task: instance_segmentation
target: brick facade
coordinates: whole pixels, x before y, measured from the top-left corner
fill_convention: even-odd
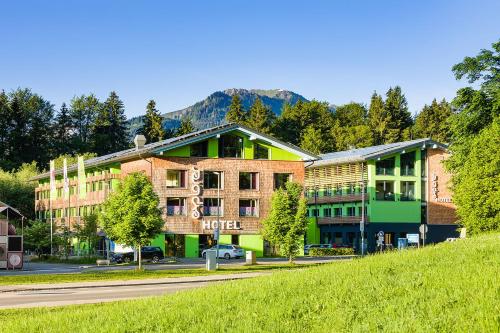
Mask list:
[[[154,157],[147,160],[149,161],[139,160],[121,163],[122,175],[132,172],[143,171],[149,176],[153,172],[153,183],[155,191],[159,196],[165,222],[165,231],[180,234],[211,234],[212,230],[202,229],[202,220],[216,220],[215,216],[196,219],[191,216],[191,211],[194,207],[191,198],[195,195],[192,190],[192,168],[196,167],[199,171],[222,171],[224,176],[222,181],[223,187],[219,193],[222,200],[223,216],[219,219],[240,222],[241,230],[224,230],[224,234],[257,234],[263,218],[267,216],[270,208],[271,196],[274,190],[274,173],[292,173],[292,180],[304,184],[304,162],[298,161],[276,161],[266,160],[224,159],[172,157],[162,158]],[[186,198],[186,214],[181,216],[166,216],[166,202],[168,197],[179,197]],[[170,170],[186,170],[186,184],[185,188],[166,188],[166,171]],[[258,217],[239,217],[239,199],[258,199]],[[254,190],[239,190],[239,172],[258,172],[258,188]],[[217,189],[207,189],[202,191],[201,198],[217,198]]]
[[[426,191],[427,205],[427,224],[453,224],[457,222],[456,211],[456,207],[452,201],[452,193],[450,187],[451,175],[445,171],[443,162],[449,155],[449,154],[440,149],[428,149],[427,154],[427,187]]]

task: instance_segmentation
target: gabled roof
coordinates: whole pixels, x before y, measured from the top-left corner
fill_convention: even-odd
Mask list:
[[[0,201],[0,213],[6,212],[4,213],[8,214],[10,212],[11,215],[13,213],[19,217],[24,217],[18,210],[9,205],[5,203]]]
[[[320,160],[315,161],[310,167],[315,167],[325,165],[350,163],[361,162],[389,155],[400,152],[404,150],[420,147],[432,147],[444,149],[447,149],[447,145],[439,143],[428,138],[414,140],[394,143],[363,148],[349,150],[323,154],[320,155]]]
[[[260,133],[245,126],[233,123],[230,123],[194,132],[184,135],[144,145],[144,147],[140,149],[133,148],[89,159],[84,162],[85,168],[89,168],[105,164],[130,160],[138,158],[145,158],[159,153],[163,151],[174,149],[179,147],[208,139],[231,131],[238,130],[248,135],[252,138],[258,139],[269,143],[275,146],[292,152],[296,154],[306,161],[315,160],[319,157],[296,146],[279,140],[268,135]],[[32,178],[31,180],[37,180],[46,178],[50,176],[50,172],[46,172]],[[69,172],[77,171],[77,163],[67,167]],[[62,174],[62,169],[57,169],[55,175]]]

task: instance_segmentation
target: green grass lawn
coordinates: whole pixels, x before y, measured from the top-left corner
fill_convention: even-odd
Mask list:
[[[373,256],[358,260],[344,261],[293,271],[280,271],[270,275],[242,281],[234,281],[163,296],[111,303],[53,308],[43,308],[0,311],[2,332],[250,332],[490,332],[500,331],[500,235],[486,235],[480,237],[413,250]]]
[[[26,275],[18,275],[4,276],[0,277],[0,285],[41,284],[47,284],[77,282],[104,281],[121,280],[153,279],[158,278],[168,278],[192,276],[198,276],[218,274],[247,273],[247,272],[304,268],[314,266],[317,264],[303,264],[297,265],[279,264],[261,265],[246,266],[238,265],[230,266],[226,265],[215,271],[208,271],[204,268],[188,269],[143,270],[112,270],[108,271],[102,270],[93,270],[80,273],[48,274]]]

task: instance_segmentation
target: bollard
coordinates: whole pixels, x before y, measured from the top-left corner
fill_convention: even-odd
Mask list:
[[[246,251],[246,264],[249,265],[255,265],[256,263],[256,255],[254,251]]]

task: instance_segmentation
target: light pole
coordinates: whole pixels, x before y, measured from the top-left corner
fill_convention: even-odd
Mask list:
[[[219,260],[219,249],[220,229],[220,193],[221,181],[220,183],[221,177],[221,172],[214,172],[217,176],[218,181],[217,188],[217,219],[216,224],[214,230],[214,236],[216,243],[216,269],[218,269],[219,263],[218,258]]]
[[[362,204],[361,219],[360,224],[361,244],[361,254],[363,257],[364,253],[364,241],[365,221],[365,191],[364,170],[364,165],[362,162],[361,167],[361,186]]]

